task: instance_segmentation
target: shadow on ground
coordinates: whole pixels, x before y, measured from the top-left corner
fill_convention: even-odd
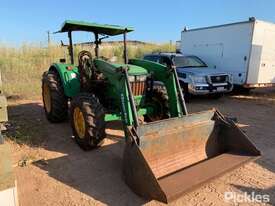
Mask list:
[[[88,152],[83,151],[75,142],[72,136],[69,120],[63,123],[51,124],[45,119],[44,111],[40,103],[28,103],[9,107],[9,113],[12,129],[19,130],[20,135],[17,134],[17,137],[9,137],[14,141],[34,147],[38,147],[43,148],[48,151],[52,151],[64,154],[60,157],[44,160],[38,160],[32,164],[47,172],[49,176],[107,205],[141,205],[149,201],[142,199],[133,193],[123,181],[122,172],[122,156],[124,145],[124,140],[120,133],[117,135],[107,135],[106,144],[99,148]],[[118,121],[112,124],[108,124],[106,129],[118,130],[122,127]],[[11,136],[12,132],[8,132],[8,136]]]
[[[69,121],[57,124],[49,124],[45,118],[44,111],[40,102],[29,103],[11,106],[9,108],[9,114],[11,125],[10,131],[8,135],[14,141],[34,147],[41,147],[48,151],[52,151],[64,154],[63,156],[50,159],[46,161],[40,159],[32,164],[47,172],[49,176],[77,190],[86,194],[99,201],[108,205],[141,205],[148,202],[134,194],[127,186],[124,182],[122,176],[122,156],[124,144],[123,137],[120,132],[121,126],[119,122],[108,124],[108,129],[116,131],[114,135],[108,135],[107,140],[111,143],[90,152],[84,152],[78,147],[73,139]],[[264,128],[258,133],[259,128],[254,127],[254,118],[251,122],[252,127],[248,128],[255,133],[255,137],[252,137],[257,146],[263,151],[264,149],[263,157],[256,162],[271,171],[275,173],[275,166],[272,148],[274,148],[274,141],[271,137],[272,127],[268,131],[269,139],[259,138],[261,134],[265,134],[267,132]],[[224,112],[239,114],[234,107],[230,107],[233,101],[230,97],[225,97],[218,100],[214,100],[206,98],[196,98],[187,105],[192,112],[204,110],[213,107],[218,107]],[[260,119],[256,115],[255,121],[267,121],[266,127],[269,128],[269,119]],[[248,106],[243,100],[239,107]],[[240,190],[247,190],[249,189],[239,185]],[[275,197],[271,195],[273,203]],[[271,187],[270,192],[275,191]],[[269,192],[268,190],[263,192]]]
[[[265,203],[267,203],[273,205],[275,204],[275,195],[274,197],[275,186],[266,189],[262,189],[253,187],[249,187],[238,185],[233,184],[232,186],[233,186],[240,191],[247,194],[251,196],[254,194],[254,199],[255,197],[255,195],[262,196],[257,198],[262,198],[265,196],[263,195],[268,196],[269,201],[266,201]],[[261,202],[264,203],[264,202],[264,200],[263,198]],[[255,204],[255,199],[254,202]]]
[[[113,144],[104,146],[96,150],[83,153],[82,151],[72,152],[68,155],[46,161],[40,160],[33,163],[36,166],[43,170],[47,171],[48,175],[65,184],[85,194],[102,203],[109,205],[142,205],[147,202],[140,198],[133,193],[131,191],[124,182],[122,176],[122,160],[120,154],[123,149],[123,142],[118,142]]]

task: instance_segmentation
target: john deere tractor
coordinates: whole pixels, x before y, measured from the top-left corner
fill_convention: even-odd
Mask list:
[[[54,123],[64,121],[70,113],[73,134],[77,143],[84,149],[88,150],[100,146],[106,136],[105,129],[107,121],[121,120],[124,126],[125,140],[125,148],[123,158],[123,172],[126,183],[138,194],[147,198],[152,198],[163,202],[167,202],[178,197],[183,193],[208,180],[258,157],[260,153],[247,137],[230,118],[226,118],[215,109],[194,114],[188,114],[174,65],[165,66],[149,61],[137,59],[128,60],[126,34],[133,31],[133,28],[120,26],[73,21],[65,21],[59,32],[68,32],[69,44],[70,63],[66,63],[65,59],[51,65],[48,71],[43,74],[42,90],[45,113],[49,121]],[[122,34],[124,47],[123,64],[111,63],[107,58],[100,56],[99,49],[102,39]],[[81,51],[78,55],[78,65],[75,65],[72,38],[73,31],[84,31],[93,33],[95,38],[93,44],[95,48],[95,57],[89,51]],[[155,86],[157,81],[160,86]]]

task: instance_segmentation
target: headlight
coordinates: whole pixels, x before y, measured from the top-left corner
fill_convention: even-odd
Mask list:
[[[139,81],[146,81],[147,77],[146,75],[138,75],[140,76],[136,76],[136,80]]]
[[[206,78],[205,76],[192,76],[193,81],[196,83],[207,83]]]
[[[128,78],[130,82],[140,81],[143,82],[141,81],[146,81],[147,77],[147,75],[138,75],[134,76],[129,76]]]
[[[135,80],[135,76],[128,76],[128,78],[130,82],[134,82]]]

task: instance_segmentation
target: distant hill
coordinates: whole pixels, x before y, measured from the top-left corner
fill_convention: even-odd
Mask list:
[[[131,40],[127,40],[127,45],[131,45],[135,46],[142,45],[153,45],[153,43],[143,42],[144,41]],[[112,46],[118,44],[123,44],[123,41],[102,41],[101,46]],[[75,46],[79,45],[81,46],[92,45],[95,43],[93,42],[84,42],[82,43],[78,43],[74,44]]]

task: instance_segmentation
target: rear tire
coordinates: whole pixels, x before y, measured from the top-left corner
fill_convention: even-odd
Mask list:
[[[237,94],[244,95],[249,95],[251,90],[255,88],[247,88],[240,86],[238,86],[234,85],[233,92],[231,93],[235,94],[239,95]]]
[[[68,102],[67,98],[64,93],[64,91],[59,75],[56,71],[50,71],[52,70],[48,71],[43,74],[42,83],[42,94],[45,113],[47,118],[50,122],[55,123],[64,121],[67,117],[68,111]]]
[[[191,95],[188,90],[188,84],[184,83],[183,85],[182,83],[182,91],[185,102],[188,102],[186,103],[190,102],[191,96]]]
[[[168,96],[165,90],[165,89],[160,88],[156,88],[152,90],[152,95],[149,100],[147,100],[146,104],[156,109],[156,111],[154,111],[154,114],[148,115],[150,114],[144,115],[144,120],[147,122],[151,122],[169,118],[169,109]]]
[[[253,88],[242,88],[240,91],[240,93],[245,95],[249,95],[251,91]]]
[[[83,150],[89,150],[97,147],[103,144],[104,139],[106,135],[105,131],[106,123],[104,120],[105,114],[103,106],[100,103],[98,99],[95,95],[88,93],[81,93],[72,99],[71,104],[71,121],[73,133],[76,141]]]

